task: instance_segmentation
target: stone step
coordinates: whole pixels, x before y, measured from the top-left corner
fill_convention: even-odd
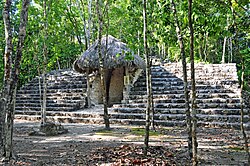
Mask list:
[[[47,98],[59,97],[62,96],[66,97],[79,96],[79,95],[82,96],[83,94],[83,93],[80,89],[76,89],[76,90],[71,91],[73,92],[63,91],[54,91],[53,93],[47,92]],[[20,93],[16,95],[17,97],[24,98],[30,98],[28,97],[35,98],[40,98],[40,94],[38,93]]]
[[[240,115],[240,108],[222,109],[224,108],[206,108],[200,109],[202,108],[196,108],[197,114],[214,115]],[[134,108],[123,107],[120,105],[114,105],[112,109],[113,112],[122,113],[145,113],[146,108],[140,108],[132,107]],[[186,114],[185,109],[186,108],[177,108],[179,109],[173,108],[154,108],[154,112],[160,114]],[[246,108],[244,111],[245,114],[248,114],[248,112]]]
[[[86,123],[103,124],[104,122],[103,118],[101,117],[86,118],[67,116],[47,116],[47,119],[62,123]],[[225,122],[206,121],[205,122],[203,118],[202,120],[198,120],[198,127],[202,126],[211,127],[218,127],[231,128],[235,128],[240,129],[240,125],[239,122],[229,122],[225,121]],[[139,126],[145,125],[145,119],[116,119],[110,118],[110,123],[113,124],[133,125],[141,125]],[[155,120],[156,125],[173,127],[180,126],[185,127],[186,125],[186,121],[184,120],[173,121],[169,120]],[[20,119],[34,121],[39,121],[41,120],[41,116],[37,115],[15,115],[15,119]],[[248,131],[250,129],[250,125],[249,121],[244,124],[244,125]]]
[[[235,77],[231,75],[226,75],[228,76],[222,75],[224,76],[218,76],[218,74],[209,75],[202,73],[198,75],[196,74],[195,76],[197,77],[195,78],[198,84],[198,82],[204,80],[208,81],[212,81],[223,82],[223,80],[226,80],[233,83],[237,83],[237,77]],[[172,73],[160,72],[162,73],[151,73],[152,77],[151,77],[153,81],[162,80],[160,79],[165,78],[165,80],[172,80],[170,79],[176,80],[183,81],[183,76],[182,74],[178,74]],[[191,80],[191,78],[189,74],[187,77],[187,81],[190,82]],[[140,77],[140,79],[145,80],[147,79],[144,77]],[[143,74],[142,76],[144,76]]]
[[[221,75],[221,76],[215,73],[211,74],[206,74],[203,73],[196,75],[196,78],[195,78],[197,82],[205,80],[209,82],[211,81],[224,82],[226,81],[232,83],[238,83],[237,77],[232,77],[232,75]],[[183,76],[181,75],[177,75],[173,73],[169,72],[165,71],[167,72],[151,72],[152,77],[151,78],[152,82],[163,81],[176,81],[176,80],[184,82],[183,81]],[[146,78],[145,73],[142,73],[142,74],[139,79],[142,81],[146,82]],[[190,75],[188,75],[188,83],[191,80]]]
[[[213,128],[211,127],[225,128],[236,129],[240,130],[241,129],[240,124],[239,122],[228,123],[222,122],[208,122],[198,121],[198,126],[210,127]],[[244,124],[245,130],[248,130],[249,132],[250,128],[250,123],[248,122]]]
[[[197,90],[214,89],[222,90],[233,91],[233,92],[239,90],[239,85],[237,84],[232,83],[228,82],[227,83],[217,82],[209,82],[201,81],[196,84],[196,88]],[[158,91],[156,90],[161,90],[179,89],[183,89],[184,83],[185,82],[179,81],[175,81],[169,82],[163,81],[160,81],[156,82],[152,82],[152,89]],[[139,82],[135,83],[134,87],[131,89],[134,91],[140,90],[142,91],[146,90],[146,83],[145,81],[139,80]],[[188,89],[191,89],[191,84],[189,81],[188,85]]]
[[[196,89],[197,93],[229,93],[233,93],[237,95],[241,94],[239,89],[234,89],[218,87],[214,87],[212,86],[210,87],[202,85],[203,86],[196,86]],[[157,94],[165,94],[163,93],[169,94],[170,92],[168,91],[171,91],[172,95],[174,93],[184,93],[184,87],[182,86],[169,86],[167,87],[153,87],[153,92]],[[131,90],[130,94],[133,95],[135,95],[132,93],[139,93],[146,92],[146,87],[133,87]],[[189,89],[190,92],[190,87],[188,87]]]
[[[171,90],[166,90],[162,89],[164,90],[154,91],[152,92],[154,96],[155,95],[165,95],[170,94],[168,95],[173,95],[177,94],[177,95],[181,94],[185,94],[184,93],[183,87],[179,87],[182,89],[175,90],[177,89]],[[146,94],[147,92],[142,90],[138,91],[140,90],[136,91],[131,91],[129,94],[129,98],[133,98],[134,95],[135,97],[136,98],[139,96],[146,96]]]
[[[238,94],[236,93],[201,93],[198,92],[196,96],[198,100],[201,99],[209,99],[207,100],[214,99],[218,99],[218,98],[231,100],[236,99],[240,99]],[[153,97],[157,99],[157,98],[168,99],[184,99],[184,92],[181,90],[177,91],[164,91],[161,93],[155,93],[154,92]],[[131,92],[130,96],[129,97],[130,100],[147,99],[147,97],[146,92],[142,91],[138,91],[136,92]],[[171,93],[174,92],[176,93]]]
[[[80,95],[68,96],[47,96],[46,100],[47,100],[48,103],[67,103],[65,102],[72,103],[76,103],[81,102],[85,100],[85,97],[79,94]],[[42,99],[43,98],[37,97],[19,97],[16,102],[17,104],[20,103],[40,103]]]
[[[104,122],[103,118],[83,118],[67,116],[47,116],[47,120],[49,121],[53,121],[61,123],[76,123],[93,124],[103,124]],[[15,115],[15,118],[18,119],[33,121],[41,121],[41,116],[36,116],[32,115],[34,116],[29,115],[23,116]]]
[[[198,105],[197,103],[197,108],[220,108],[229,109],[233,109],[240,108],[241,106],[241,104],[239,103],[199,103]]]
[[[48,89],[47,91],[48,95],[50,93],[76,93],[83,92],[83,88],[81,87],[77,87],[79,88],[67,89]],[[17,94],[17,95],[24,94],[39,94],[39,92],[40,94],[39,89],[23,90],[22,89],[18,91]],[[43,89],[41,92],[43,93]]]
[[[58,94],[54,93],[56,94],[47,94],[47,97],[46,95],[47,100],[76,100],[83,99],[81,98],[85,95],[84,94],[78,93],[62,93]],[[18,96],[17,99],[22,101],[25,100],[23,101],[32,100],[39,100],[43,97],[41,96],[37,94],[38,95],[34,95],[28,96],[30,95],[22,96]]]
[[[241,104],[239,103],[198,103],[196,107],[201,109],[204,108],[216,108],[233,109],[240,108]],[[154,106],[154,108],[185,108],[185,103],[155,103]],[[129,104],[121,104],[121,107],[134,108],[146,108],[147,103],[133,103]]]
[[[54,79],[49,79],[45,80],[47,81],[47,86],[51,86],[61,84],[59,83],[66,84],[71,84],[69,83],[78,84],[84,84],[82,85],[86,84],[86,79],[82,77],[70,77],[72,78],[68,78]],[[37,78],[34,79],[27,83],[22,88],[27,86],[31,87],[29,86],[37,86],[38,88],[39,84],[39,79]],[[43,86],[43,79],[40,79],[40,87],[41,86]],[[72,81],[73,79],[74,81],[74,82]]]
[[[230,69],[226,71],[221,69],[221,67],[217,66],[219,67],[212,67],[211,65],[207,64],[206,65],[198,66],[195,67],[196,74],[197,73],[219,73],[229,75],[233,75],[235,71],[235,69],[232,69],[236,67],[234,65],[233,68],[227,68]],[[163,72],[167,70],[168,71],[177,72],[181,72],[183,71],[182,66],[166,65],[162,65],[160,66],[153,66],[151,67],[151,71],[156,72]],[[190,70],[190,68],[191,67],[187,66],[187,70]],[[228,73],[231,71],[233,73]]]
[[[51,102],[46,102],[46,106],[49,107],[73,107],[73,108],[79,103],[69,103],[67,102],[61,103],[53,102],[55,103]],[[16,107],[18,108],[22,107],[26,107],[31,108],[39,106],[40,108],[40,104],[38,103],[24,102],[22,103],[16,103]]]
[[[80,108],[76,107],[78,106],[74,107],[72,106],[69,106],[65,107],[46,107],[46,110],[49,111],[74,111]],[[39,111],[41,110],[41,106],[37,105],[38,106],[28,107],[24,107],[16,106],[16,111]]]
[[[153,86],[152,88],[158,87],[162,87],[175,86],[183,86],[183,81],[170,81],[172,82],[168,81],[158,81],[156,82],[152,82],[152,86]],[[134,87],[136,91],[136,88],[145,88],[146,86],[146,81],[144,81],[140,79],[139,78],[139,82],[135,83]]]
[[[75,104],[83,101],[81,100],[83,99],[76,100],[78,99],[74,99],[74,101],[72,98],[68,99],[55,99],[47,98],[46,102],[49,104],[54,103],[60,103],[58,104],[63,103],[70,103]],[[32,104],[40,104],[42,100],[38,99],[36,100],[32,99],[32,100],[26,98],[23,100],[18,100],[16,101],[16,105],[21,104],[29,103]]]
[[[196,98],[196,103],[218,103],[216,104],[225,103],[240,103],[240,98],[226,98],[228,99],[222,98],[214,98],[202,99],[198,98],[197,100]],[[185,99],[182,97],[183,98],[178,98],[176,97],[175,99],[167,98],[169,99],[159,98],[153,97],[153,101],[155,104],[160,103],[185,103]],[[139,98],[137,99],[127,100],[127,104],[140,103],[147,103],[147,98]]]
[[[86,77],[83,74],[76,72],[75,71],[71,69],[65,69],[67,70],[62,69],[64,70],[55,70],[51,72],[47,73],[46,72],[46,77],[50,79],[57,78],[57,79],[64,78],[80,77]],[[41,78],[43,77],[41,76],[37,76],[36,78],[40,77]]]
[[[158,99],[154,98],[153,100],[155,104],[160,103],[185,103],[185,100],[183,99],[166,99],[156,98]],[[126,104],[141,103],[147,103],[147,99],[137,99],[135,100],[128,100],[128,103]]]
[[[68,116],[72,117],[87,118],[103,118],[103,114],[98,113],[94,113],[78,112],[65,112],[59,111],[61,112],[55,111],[46,111],[46,116],[63,116],[61,117],[65,116],[68,117]],[[35,115],[37,116],[41,115],[41,111],[30,111],[26,112],[18,110],[15,113],[16,116],[23,116],[21,115],[27,116],[31,116]]]
[[[58,82],[62,81],[64,82],[68,82],[68,81],[73,79],[73,80],[86,82],[86,77],[83,75],[76,75],[74,74],[70,76],[62,75],[48,75],[46,76],[46,80],[48,83],[53,82]],[[28,85],[32,85],[32,83],[37,83],[39,82],[39,78],[38,76],[36,77],[29,82]],[[42,82],[43,79],[40,75],[40,81]]]
[[[49,90],[52,89],[50,90],[57,89],[77,89],[82,88],[82,89],[87,87],[87,85],[85,84],[80,84],[68,83],[66,84],[50,85],[47,86],[48,91]],[[39,86],[37,85],[33,85],[35,86],[25,86],[20,89],[21,90],[32,90],[34,89],[39,90]],[[41,86],[42,91],[43,90],[43,86]]]
[[[154,103],[154,108],[157,108],[155,109],[160,108],[185,108],[185,103],[156,103],[155,105]],[[133,108],[146,108],[146,105],[148,104],[144,103],[132,103],[130,104],[123,104],[119,105],[122,107]]]
[[[153,94],[153,98],[156,99],[160,99],[158,100],[163,99],[180,99],[184,98],[184,93],[181,89],[181,91],[178,91],[178,93],[172,94]],[[129,98],[130,100],[134,100],[145,99],[145,101],[148,97],[147,95],[133,95],[129,96]]]

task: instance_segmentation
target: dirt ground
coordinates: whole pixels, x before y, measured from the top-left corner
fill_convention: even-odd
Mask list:
[[[112,126],[112,131],[103,131],[103,125],[71,124],[62,124],[68,131],[68,133],[55,136],[29,136],[30,132],[39,127],[39,122],[15,121],[14,136],[14,146],[15,158],[10,165],[59,166],[111,165],[182,165],[188,165],[187,144],[187,135],[183,128],[164,128],[157,127],[156,132],[151,133],[150,140],[150,147],[148,157],[142,155],[144,136],[141,128],[137,126]],[[243,147],[243,142],[241,136],[241,132],[237,130],[212,128],[198,128],[198,141],[199,165],[247,165],[247,157]]]

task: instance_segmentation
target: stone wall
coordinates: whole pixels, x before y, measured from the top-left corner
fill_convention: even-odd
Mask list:
[[[123,80],[124,74],[124,69],[122,68],[118,68],[114,70],[113,70],[111,79],[109,95],[110,97],[110,103],[112,104],[116,103],[120,103],[123,98],[123,92],[124,84]],[[94,104],[102,104],[102,91],[100,83],[100,75],[96,75],[94,80],[92,81],[91,88],[91,102]]]
[[[109,92],[110,98],[110,102],[113,103],[120,103],[123,98],[124,79],[123,76],[124,78],[124,69],[123,67],[121,68],[115,69],[112,73],[110,88],[110,94]]]

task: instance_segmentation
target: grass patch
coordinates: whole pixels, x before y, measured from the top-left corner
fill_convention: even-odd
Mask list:
[[[145,129],[143,128],[132,128],[131,130],[131,134],[140,136],[144,136],[145,134]],[[161,136],[162,134],[158,131],[154,131],[150,130],[149,133],[150,136]]]
[[[240,146],[229,146],[228,149],[235,151],[245,151],[244,147]]]
[[[103,129],[96,131],[96,133],[94,134],[101,135],[109,135],[113,134],[113,131],[112,130]]]

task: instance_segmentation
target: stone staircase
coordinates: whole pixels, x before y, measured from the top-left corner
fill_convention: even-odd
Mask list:
[[[237,73],[235,64],[200,64],[195,65],[196,72],[197,106],[198,125],[205,126],[235,128],[239,128],[240,116],[240,89],[239,89]],[[170,63],[163,66],[152,66],[152,83],[155,115],[154,117],[156,125],[173,126],[184,126],[186,118],[185,113],[185,105],[182,72],[182,65],[178,63]],[[145,112],[147,99],[146,90],[146,83],[145,72],[139,78],[132,88],[128,98],[128,100],[123,100],[123,104],[115,105],[113,111],[112,117],[115,117],[115,113],[117,113],[117,120],[122,119],[129,124],[144,124]],[[189,90],[190,88],[190,67],[188,67],[189,77],[188,75]],[[249,117],[246,114],[245,121],[248,122]],[[249,123],[247,123],[245,127],[250,128]]]
[[[240,116],[240,92],[236,68],[236,64],[204,64],[200,63],[195,65],[196,71],[197,105],[198,121],[198,125],[203,126],[234,128],[239,128]],[[103,124],[103,110],[101,105],[90,109],[83,109],[84,97],[83,92],[86,87],[85,77],[68,69],[63,71],[55,71],[48,74],[47,118],[58,122],[75,123],[94,123]],[[154,117],[156,125],[171,126],[185,126],[185,115],[184,96],[182,72],[182,65],[179,63],[169,63],[162,65],[157,65],[152,67],[152,79],[155,117]],[[129,93],[128,97],[124,98],[121,104],[117,104],[110,108],[109,107],[110,119],[111,124],[124,124],[143,125],[145,122],[145,112],[147,99],[146,90],[146,83],[145,72],[142,72],[138,79],[134,84]],[[38,84],[38,78],[36,78],[19,90],[17,94],[16,119],[36,120],[40,120],[40,98]],[[248,113],[245,118],[247,129],[250,129]],[[188,81],[190,90],[190,68],[188,63]]]
[[[85,100],[83,91],[86,89],[86,79],[83,75],[78,73],[71,70],[61,70],[57,71],[52,71],[46,75],[47,85],[47,96],[46,101],[47,99],[46,109],[48,113],[48,117],[55,114],[57,112],[72,112],[80,109],[84,104]],[[39,77],[35,77],[31,82],[20,88],[17,92],[16,99],[16,104],[15,117],[16,119],[39,120],[41,117],[41,103],[42,95],[40,95],[39,84]],[[43,95],[43,87],[40,83],[41,89]],[[41,76],[40,78],[41,82],[42,80]]]

